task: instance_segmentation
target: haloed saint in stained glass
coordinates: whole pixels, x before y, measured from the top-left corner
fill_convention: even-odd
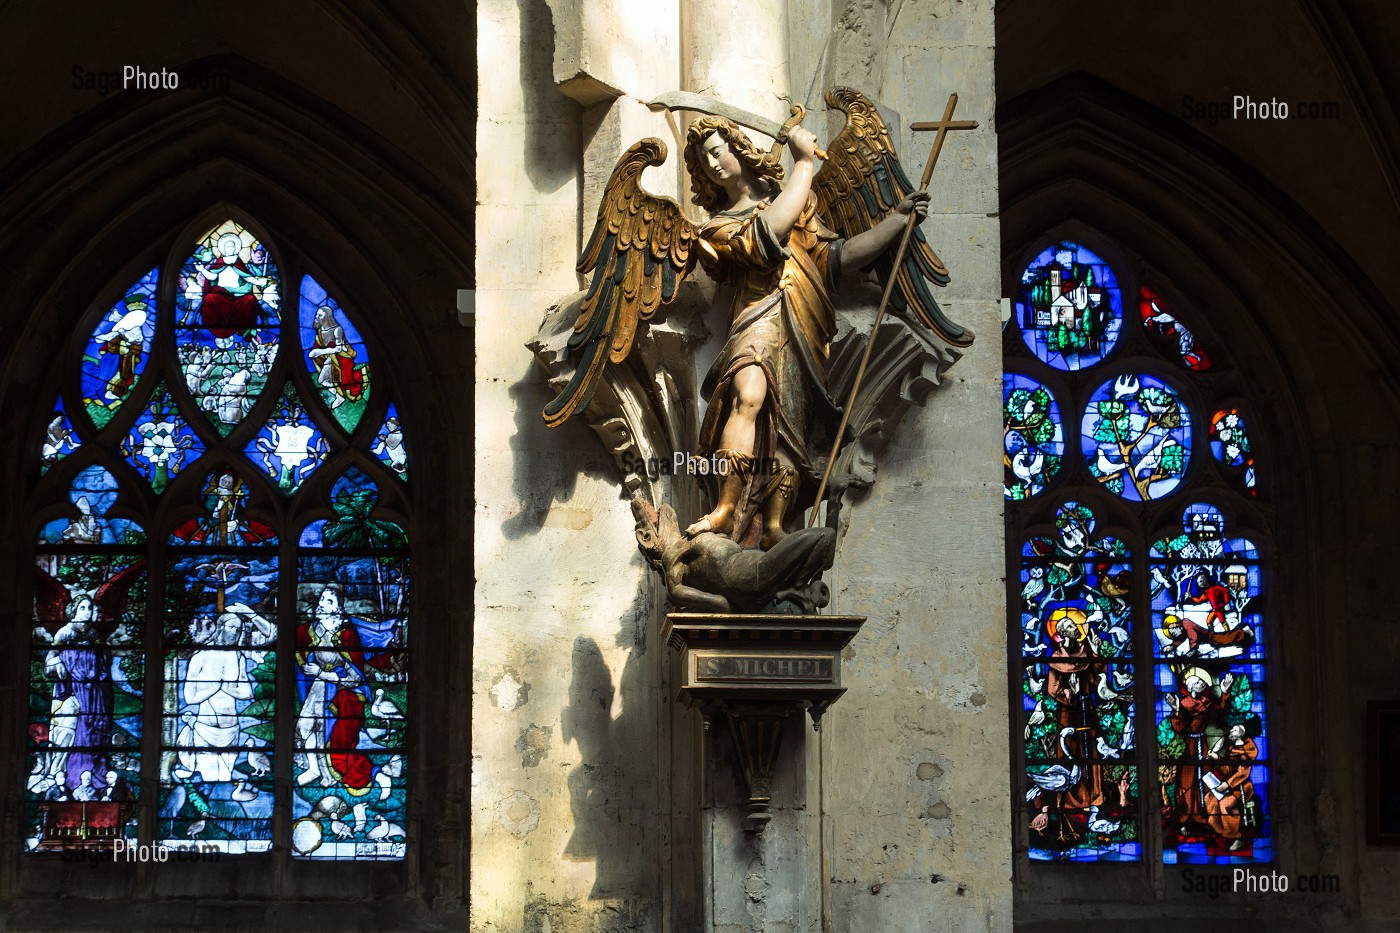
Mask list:
[[[1263,603],[1261,571],[1257,549],[1247,538],[1226,536],[1224,519],[1218,509],[1199,502],[1185,509],[1182,533],[1158,540],[1152,547],[1150,568],[1153,621],[1159,657],[1223,658],[1262,658]]]
[[[1092,475],[1106,489],[1131,501],[1151,501],[1169,494],[1179,486],[1189,461],[1191,440],[1190,415],[1175,390],[1161,380],[1145,373],[1126,374],[1104,384],[1090,397],[1081,425],[1082,448]]]
[[[1063,464],[1064,450],[1063,429],[1059,406],[1047,388],[1029,377],[1006,372],[1003,377],[1004,412],[1004,465],[1007,472],[1004,489],[1006,498],[1014,500],[1026,499],[1042,491],[1058,474]]]
[[[289,383],[270,418],[249,443],[245,452],[250,459],[262,465],[284,493],[294,492],[329,454],[329,446],[321,433],[307,416],[296,389]]]
[[[408,704],[406,665],[409,573],[403,531],[395,524],[372,517],[378,495],[365,475],[352,469],[336,483],[332,497],[336,518],[311,524],[301,536],[298,562],[297,697],[292,843],[294,856],[321,859],[373,858],[396,859],[404,857],[406,802],[404,737]]]
[[[1211,421],[1210,444],[1213,455],[1227,477],[1245,494],[1252,497],[1258,495],[1255,459],[1243,414],[1237,408],[1231,407],[1217,411]]]
[[[1166,310],[1166,302],[1151,288],[1142,286],[1139,295],[1139,311],[1148,340],[1162,355],[1175,360],[1181,367],[1198,372],[1208,370],[1211,365],[1210,355],[1197,342],[1194,334],[1174,316]]]
[[[137,419],[122,444],[122,450],[130,464],[144,476],[157,494],[163,492],[171,480],[187,463],[191,463],[204,453],[204,445],[180,412],[166,384],[162,381],[157,386],[145,410]]]
[[[275,547],[218,552],[173,547],[167,575],[164,644],[165,681],[170,698],[163,712],[158,837],[168,847],[196,842],[229,853],[266,851],[271,845],[274,796],[272,773],[276,677],[275,665],[277,561]]]
[[[309,275],[302,278],[300,308],[301,336],[307,364],[323,400],[346,431],[353,431],[363,413],[370,394],[371,375],[368,354],[363,341],[349,317],[316,281]]]
[[[25,782],[24,817],[27,849],[97,848],[110,850],[114,840],[136,838],[136,802],[139,795],[141,728],[145,676],[142,631],[147,589],[146,562],[138,548],[145,540],[140,528],[130,521],[106,516],[116,497],[116,481],[99,467],[80,472],[68,494],[75,507],[73,517],[51,521],[41,533],[35,571],[28,711],[29,770]]]
[[[1025,793],[1033,860],[1063,861],[1135,861],[1142,857],[1137,816],[1138,770],[1133,766],[1135,743],[1131,617],[1131,558],[1121,540],[1094,536],[1095,516],[1086,506],[1069,501],[1056,512],[1056,536],[1032,538],[1023,549],[1021,570],[1022,676],[1022,718],[1026,772]]]
[[[156,300],[159,269],[153,269],[133,284],[96,327],[84,352],[80,380],[84,406],[96,429],[104,427],[131,392],[145,365],[154,336],[157,313]]]
[[[1116,345],[1123,323],[1121,296],[1116,277],[1108,264],[1086,247],[1067,241],[1063,241],[1047,249],[1034,259],[1023,273],[1016,305],[1018,322],[1024,340],[1035,355],[1050,366],[1063,370],[1079,370],[1100,362]]]
[[[249,231],[230,219],[204,235],[180,272],[175,328],[176,347],[187,388],[220,434],[227,435],[241,422],[264,387],[279,348],[280,330],[281,283],[276,264],[263,244]]]
[[[1267,862],[1273,857],[1268,821],[1268,720],[1264,695],[1262,579],[1258,549],[1249,539],[1228,534],[1223,513],[1210,504],[1196,503],[1183,510],[1182,532],[1161,538],[1151,548],[1152,604],[1158,658],[1181,659],[1158,664],[1156,714],[1162,790],[1163,857],[1166,862],[1217,863]]]
[[[1155,709],[1159,755],[1160,804],[1164,863],[1233,864],[1269,862],[1273,856],[1270,826],[1268,744],[1261,664],[1232,665],[1206,661],[1197,663],[1161,664],[1157,667],[1158,700]]]
[[[78,449],[81,442],[65,409],[61,396],[56,399],[41,442],[41,473],[46,472],[63,457]]]

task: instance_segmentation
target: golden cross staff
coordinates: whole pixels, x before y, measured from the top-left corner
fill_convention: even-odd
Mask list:
[[[873,351],[877,334],[899,274],[899,269],[917,224],[917,211],[911,210],[901,241],[895,254],[890,277],[885,286],[882,298],[870,332],[870,337],[859,365],[815,499],[808,525],[814,525],[860,387]],[[916,131],[936,131],[929,159],[926,163],[919,190],[926,193],[948,131],[977,129],[979,125],[976,121],[953,121],[952,117],[959,97],[953,92],[948,99],[942,119],[935,122],[918,122],[910,124],[910,129]]]

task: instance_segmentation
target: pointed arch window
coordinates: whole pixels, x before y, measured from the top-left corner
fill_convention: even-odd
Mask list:
[[[406,848],[409,566],[409,452],[389,376],[358,327],[353,303],[281,254],[250,223],[231,218],[214,225],[100,305],[54,364],[58,389],[41,428],[34,501],[37,534],[24,787],[25,848],[34,853],[150,842],[243,856],[280,849],[309,860],[402,859]]]
[[[1272,860],[1269,720],[1265,692],[1270,625],[1265,611],[1267,520],[1259,508],[1268,468],[1257,463],[1249,402],[1227,354],[1200,331],[1194,313],[1168,296],[1171,284],[1128,273],[1146,264],[1104,259],[1109,251],[1062,239],[1036,253],[1021,270],[1015,309],[1004,342],[1004,454],[1009,566],[1008,595],[1013,694],[1014,785],[1024,808],[1016,826],[1019,846],[1031,862],[1255,863]]]

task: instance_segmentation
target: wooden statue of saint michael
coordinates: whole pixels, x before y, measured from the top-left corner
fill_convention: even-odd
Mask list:
[[[593,274],[568,346],[578,365],[568,384],[543,412],[546,423],[556,427],[587,406],[607,366],[627,359],[638,325],[673,297],[698,259],[728,297],[728,339],[701,387],[708,401],[695,454],[728,462],[712,510],[686,529],[689,536],[713,532],[765,550],[780,540],[813,501],[842,413],[828,393],[827,354],[836,326],[831,294],[844,275],[873,266],[883,285],[895,274],[889,307],[911,325],[932,331],[948,345],[967,346],[973,335],[943,316],[927,285],[947,285],[948,272],[917,229],[896,270],[892,250],[910,220],[921,221],[927,213],[927,191],[915,191],[902,169],[887,130],[872,102],[857,91],[838,87],[827,94],[827,103],[848,115],[845,127],[832,142],[822,170],[816,171],[816,138],[800,126],[786,125],[771,153],[758,150],[734,121],[709,115],[688,126],[683,157],[692,180],[692,201],[711,215],[700,227],[688,222],[676,201],[648,193],[639,186],[644,168],[663,164],[668,152],[660,139],[646,138],[632,146],[614,168],[578,271]],[[783,135],[795,162],[787,177],[778,160]]]

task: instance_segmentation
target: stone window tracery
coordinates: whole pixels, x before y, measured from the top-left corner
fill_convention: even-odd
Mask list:
[[[1172,303],[1166,283],[1142,281],[1108,250],[1062,239],[1037,252],[1023,270],[1004,348],[1004,455],[1009,564],[1018,570],[1009,583],[1015,789],[1019,803],[1018,840],[1032,862],[1258,863],[1272,860],[1270,734],[1267,706],[1267,520],[1257,507],[1268,482],[1238,371],[1200,328],[1191,309]],[[1138,314],[1124,314],[1124,293],[1135,297]]]
[[[406,532],[409,456],[389,377],[330,284],[299,268],[299,256],[279,253],[248,223],[230,217],[204,231],[173,261],[155,266],[115,293],[53,364],[58,386],[43,424],[33,497],[37,534],[26,739],[29,755],[23,790],[25,847],[33,853],[154,843],[234,856],[287,848],[296,859],[403,859],[406,845],[409,563]]]

